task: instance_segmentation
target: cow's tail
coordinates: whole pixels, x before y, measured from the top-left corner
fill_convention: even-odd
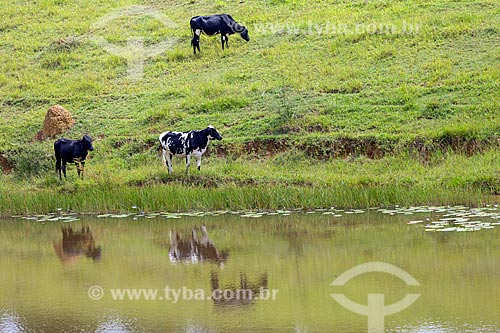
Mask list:
[[[161,140],[158,148],[158,149],[161,155],[163,148],[163,144],[162,146]]]
[[[62,168],[61,163],[61,156],[60,154],[61,144],[59,140],[54,143],[54,151],[56,159],[56,163],[55,168],[56,166],[56,172]]]
[[[191,40],[191,46],[193,46],[194,48],[195,44],[195,38],[196,38],[195,34],[195,30],[192,25],[191,23],[190,26],[190,27],[193,38]]]
[[[159,152],[162,163],[162,165],[166,166],[166,162],[165,149],[162,142],[161,141],[160,139]]]
[[[167,166],[166,154],[169,153],[164,149],[162,145],[160,145],[160,153],[162,164],[164,167],[168,167]]]
[[[192,33],[193,37],[195,33],[195,30],[193,24],[193,19],[195,18],[191,18],[190,23],[190,29]]]

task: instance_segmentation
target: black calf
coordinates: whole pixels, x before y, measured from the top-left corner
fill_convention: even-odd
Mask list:
[[[57,140],[54,144],[54,148],[56,159],[56,170],[59,174],[60,179],[62,179],[61,169],[66,179],[66,163],[75,163],[77,166],[78,176],[84,177],[83,176],[85,161],[89,151],[93,151],[92,140],[88,135],[84,135],[81,140],[71,140],[63,138]]]

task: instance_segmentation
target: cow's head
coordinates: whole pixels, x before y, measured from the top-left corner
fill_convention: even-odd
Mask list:
[[[234,33],[238,33],[244,40],[248,42],[250,39],[249,35],[248,34],[248,30],[245,26],[241,25],[238,23],[234,22],[234,24],[232,24],[232,29]]]
[[[222,138],[220,134],[217,131],[212,125],[209,125],[206,130],[209,138],[218,140],[222,140]]]
[[[248,42],[250,39],[249,35],[248,34],[248,28],[247,30],[244,26],[240,26],[242,27],[242,31],[240,32],[240,36],[246,41]]]
[[[94,149],[92,145],[92,140],[90,136],[86,135],[84,135],[82,141],[84,145],[85,148],[89,151],[93,151]]]

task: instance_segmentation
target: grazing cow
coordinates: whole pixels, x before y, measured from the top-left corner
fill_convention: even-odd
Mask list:
[[[199,41],[201,33],[211,36],[219,33],[221,36],[222,50],[224,50],[224,43],[228,48],[228,36],[238,32],[242,38],[248,42],[250,39],[248,35],[248,30],[243,26],[239,24],[228,14],[217,14],[219,15],[207,16],[196,16],[190,19],[190,25],[193,33],[193,37],[191,44],[193,47],[194,54],[196,54],[196,48],[200,52]]]
[[[170,231],[170,241],[169,258],[172,263],[182,262],[180,261],[195,263],[204,261],[217,263],[223,265],[227,260],[230,252],[226,250],[220,251],[216,248],[213,242],[209,239],[207,230],[205,226],[201,226],[202,235],[200,240],[197,236],[196,230],[192,228],[191,237],[183,239],[181,235],[174,231]]]
[[[78,177],[80,174],[83,179],[83,175],[85,160],[88,154],[88,151],[93,151],[92,140],[88,135],[84,135],[81,140],[71,140],[63,138],[58,140],[54,143],[54,147],[56,159],[56,170],[59,174],[59,178],[62,180],[61,169],[66,179],[66,163],[74,163],[77,165]]]
[[[210,283],[212,294],[212,300],[216,306],[235,306],[248,305],[254,303],[254,301],[268,292],[268,275],[264,272],[257,280],[249,281],[246,274],[240,271],[239,283],[230,283],[222,287],[220,285],[219,274],[215,271],[211,271]],[[276,293],[273,289],[273,297],[275,297]]]
[[[210,139],[222,140],[221,136],[213,126],[209,125],[206,129],[200,130],[195,130],[187,132],[172,132],[170,131],[160,134],[159,138],[162,149],[162,161],[164,166],[168,166],[168,172],[172,173],[172,162],[171,160],[173,155],[178,155],[186,158],[186,173],[188,173],[190,163],[191,155],[195,156],[197,160],[197,169],[200,170],[201,162],[201,157],[207,149]]]

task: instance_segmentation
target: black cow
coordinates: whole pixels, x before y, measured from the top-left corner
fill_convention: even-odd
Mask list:
[[[217,14],[219,15],[207,16],[196,16],[190,19],[190,25],[193,33],[193,37],[191,44],[193,47],[194,54],[196,54],[196,48],[200,52],[199,41],[201,33],[211,36],[219,33],[221,36],[222,50],[224,50],[224,43],[228,48],[228,36],[238,32],[242,38],[248,42],[250,39],[248,35],[248,30],[243,26],[239,24],[228,14]]]
[[[160,134],[159,138],[162,149],[162,161],[164,166],[168,166],[168,172],[172,173],[172,162],[171,160],[173,155],[178,155],[186,158],[186,173],[188,173],[190,164],[191,155],[195,156],[197,160],[197,169],[200,170],[201,162],[201,157],[206,150],[208,146],[210,139],[222,140],[221,136],[213,126],[209,125],[206,129],[200,130],[195,130],[187,132],[174,132],[170,131]]]
[[[61,170],[64,174],[65,179],[66,177],[66,163],[74,163],[77,165],[78,177],[80,174],[83,179],[83,175],[85,160],[88,154],[88,151],[93,151],[92,140],[90,136],[84,135],[81,140],[73,140],[62,138],[58,140],[54,143],[54,148],[56,159],[56,170],[59,174],[60,179],[62,179]]]

